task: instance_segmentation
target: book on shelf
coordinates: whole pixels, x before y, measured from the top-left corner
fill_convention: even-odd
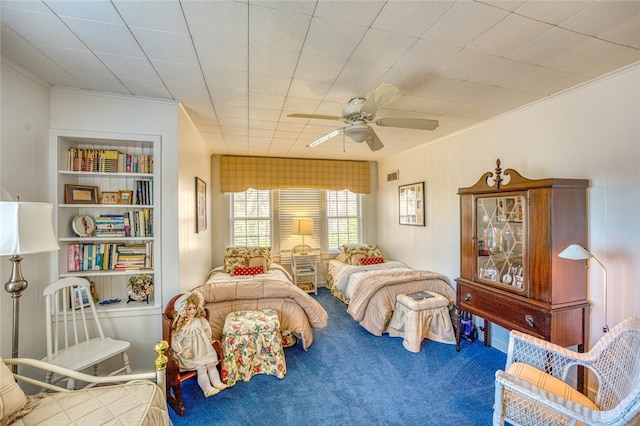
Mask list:
[[[433,295],[424,291],[419,291],[417,292],[407,293],[406,295],[417,301],[434,297]]]

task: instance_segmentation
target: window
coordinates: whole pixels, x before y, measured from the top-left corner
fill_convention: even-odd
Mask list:
[[[231,194],[232,241],[232,245],[245,246],[255,246],[268,247],[272,245],[271,238],[271,198],[270,191],[266,190],[260,190],[250,189],[244,192],[236,193]]]
[[[287,253],[297,245],[302,243],[311,246],[314,251],[326,252],[339,250],[339,245],[361,243],[363,221],[362,204],[363,195],[353,193],[348,190],[332,191],[309,189],[285,189],[269,191],[250,189],[244,192],[230,193],[231,222],[231,244],[243,246],[271,246],[273,253]],[[293,219],[313,219],[313,234],[304,236],[293,234]]]
[[[341,191],[326,191],[327,227],[327,232],[328,250],[337,250],[341,244],[353,244],[361,242],[362,217],[361,204],[361,195],[352,193],[346,189]]]
[[[322,200],[321,196],[323,191],[314,189],[282,189],[277,192],[279,219],[280,243],[280,252],[291,250],[297,245],[304,244],[309,245],[315,251],[321,250],[321,228]],[[311,219],[313,223],[313,228],[312,235],[302,236],[293,234],[293,223],[294,219]]]

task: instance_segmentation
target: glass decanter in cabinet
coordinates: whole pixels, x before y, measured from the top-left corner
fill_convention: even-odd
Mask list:
[[[456,279],[458,319],[456,334],[458,351],[460,348],[461,315],[464,311],[484,319],[484,345],[491,346],[491,324],[496,324],[508,330],[518,330],[566,347],[576,346],[581,353],[588,340],[588,323],[587,278],[584,264],[559,258],[557,254],[571,243],[587,245],[587,180],[550,178],[533,180],[525,178],[513,169],[502,170],[498,159],[495,172],[486,172],[474,186],[459,189],[460,203],[460,277]],[[577,381],[583,386],[583,371]]]

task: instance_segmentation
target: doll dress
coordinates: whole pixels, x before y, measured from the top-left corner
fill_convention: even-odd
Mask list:
[[[173,336],[174,344],[174,351],[176,351],[178,361],[182,370],[194,370],[211,364],[216,365],[218,362],[218,358],[214,348],[211,342],[211,328],[205,317],[194,317],[188,323],[183,326],[182,330],[175,332]],[[193,353],[193,358],[187,359],[184,355],[179,353],[184,348],[189,348]]]

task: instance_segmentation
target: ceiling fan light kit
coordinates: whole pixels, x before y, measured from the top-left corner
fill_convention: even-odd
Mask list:
[[[343,109],[341,117],[324,115],[308,114],[289,114],[288,117],[314,119],[342,120],[347,126],[333,130],[308,144],[307,147],[314,147],[336,136],[342,132],[357,143],[365,142],[373,152],[383,148],[384,146],[369,123],[370,122],[380,126],[425,130],[434,130],[440,125],[437,120],[417,118],[375,118],[375,113],[380,105],[388,101],[398,93],[398,89],[392,85],[383,83],[376,87],[369,98],[357,97],[350,100],[347,106]]]

